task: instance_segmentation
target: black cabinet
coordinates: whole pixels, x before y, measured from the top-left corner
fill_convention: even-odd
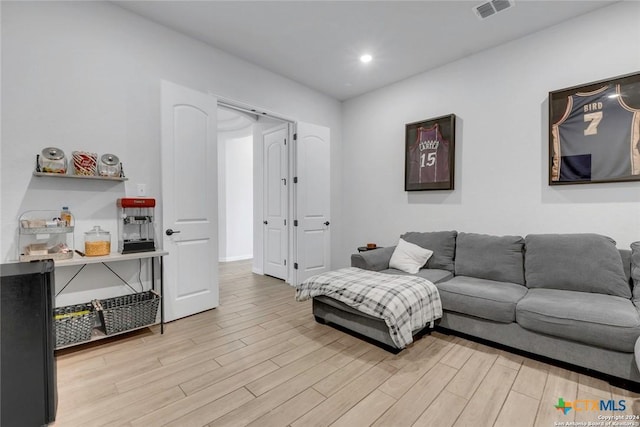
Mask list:
[[[54,296],[54,265],[52,260],[27,263],[4,264],[0,266],[1,281],[0,286],[0,426],[5,427],[37,427],[54,422],[57,405],[56,370],[54,353],[55,341],[55,332],[53,322]]]

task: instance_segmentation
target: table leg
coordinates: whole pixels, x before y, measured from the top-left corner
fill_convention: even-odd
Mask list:
[[[160,258],[159,256],[160,276],[160,284],[161,302],[160,300],[161,306],[161,334],[165,333],[164,332],[164,300],[165,294],[164,296],[163,279],[163,260],[162,255]]]

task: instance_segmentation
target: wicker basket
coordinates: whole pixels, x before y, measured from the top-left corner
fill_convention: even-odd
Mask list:
[[[149,325],[155,323],[160,299],[160,295],[154,291],[150,290],[145,292],[127,295],[113,298],[93,301],[98,313],[106,334],[109,335]]]
[[[56,335],[56,348],[72,344],[88,341],[91,339],[95,316],[95,312],[92,303],[79,304],[56,308],[54,310],[54,320]]]

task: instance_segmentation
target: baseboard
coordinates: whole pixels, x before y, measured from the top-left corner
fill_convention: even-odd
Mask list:
[[[230,262],[244,260],[252,259],[254,255],[250,254],[248,255],[242,255],[238,256],[230,257],[219,258],[219,262]]]
[[[256,274],[260,275],[264,275],[264,273],[262,269],[260,269],[253,267],[252,270],[253,273]]]

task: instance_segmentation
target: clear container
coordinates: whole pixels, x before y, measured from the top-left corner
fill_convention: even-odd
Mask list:
[[[100,256],[109,255],[111,251],[111,236],[109,231],[105,231],[98,226],[94,226],[92,230],[85,232],[85,256]]]
[[[120,177],[121,173],[121,169],[120,162],[118,157],[112,154],[105,154],[100,157],[100,161],[98,166],[99,174],[100,176],[111,177]]]
[[[66,174],[67,170],[67,160],[64,151],[55,147],[47,147],[42,150],[41,154],[38,158],[38,165],[41,172]]]

